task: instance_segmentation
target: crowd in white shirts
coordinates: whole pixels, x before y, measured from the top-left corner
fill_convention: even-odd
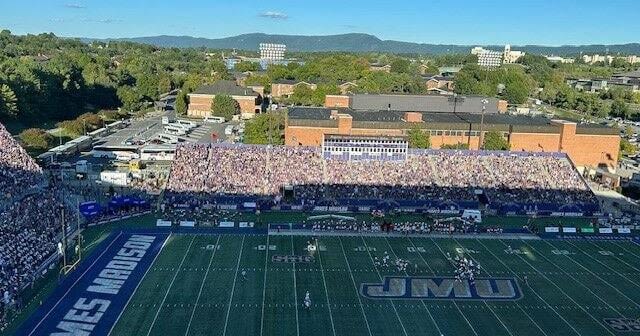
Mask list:
[[[56,253],[61,231],[61,216],[58,215],[62,206],[57,197],[58,190],[45,187],[45,179],[39,166],[11,136],[0,123],[0,203],[2,207],[0,211],[0,331],[6,326],[7,311],[20,307],[20,291],[38,276],[37,272],[45,260]]]
[[[476,191],[483,190],[491,203],[507,203],[511,202],[564,204],[571,203],[595,203],[594,196],[570,162],[565,157],[531,153],[448,151],[433,151],[409,154],[406,161],[366,161],[324,160],[318,148],[273,146],[208,144],[189,144],[178,148],[172,167],[167,189],[170,195],[244,195],[277,197],[282,195],[285,187],[293,187],[295,199],[305,201],[309,204],[322,200],[359,199],[394,200],[422,200],[438,202],[477,201]]]
[[[43,183],[42,170],[37,164],[17,142],[1,123],[0,126],[0,202],[4,202],[9,201],[24,192]]]

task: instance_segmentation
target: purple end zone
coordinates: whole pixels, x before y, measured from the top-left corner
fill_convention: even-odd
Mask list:
[[[59,335],[107,335],[117,320],[142,278],[157,256],[168,234],[143,234],[116,232],[109,237],[66,278],[60,283],[52,294],[19,329],[17,335],[47,335],[59,333]]]

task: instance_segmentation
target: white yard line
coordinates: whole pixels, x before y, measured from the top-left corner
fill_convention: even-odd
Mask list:
[[[544,278],[562,293],[566,297],[571,301],[586,314],[594,320],[598,324],[604,328],[610,335],[616,335],[612,331],[599,320],[587,311],[583,306],[578,303],[560,287],[556,283],[550,279],[542,272],[535,267],[530,262],[520,255],[517,256],[522,260],[540,275]],[[508,246],[502,240],[498,240],[506,247]]]
[[[360,237],[363,243],[369,257],[371,263],[374,267],[379,278],[382,283],[383,279],[383,278],[375,265],[373,257],[372,257],[366,242],[362,236]],[[404,335],[406,336],[408,335],[406,331],[406,329],[400,317],[394,302],[390,299],[387,300],[391,303],[396,316],[398,319],[402,328]]]
[[[623,317],[627,317],[614,307],[605,300],[599,296],[585,284],[577,279],[567,272],[561,267],[557,265],[548,258],[541,253],[543,252],[538,252],[543,258],[567,275],[577,283],[581,285],[589,291],[593,296],[597,298],[606,305],[619,315]],[[617,289],[607,282],[571,258],[567,255],[563,255],[568,259],[594,276],[612,288],[617,291]],[[558,249],[557,247],[551,244],[545,240],[543,241],[554,249]],[[533,246],[527,244],[532,250],[537,251]],[[624,298],[627,296],[623,294]]]
[[[92,263],[76,280],[67,290],[63,295],[56,303],[42,318],[31,330],[32,330],[28,335],[32,335],[33,333],[39,326],[51,313],[64,298],[68,295],[71,290],[84,276],[106,252],[113,244],[122,234],[121,231],[109,244],[100,254],[100,255],[96,257]]]
[[[330,316],[330,319],[332,330],[333,335],[336,336],[335,326],[334,325],[334,321],[332,315],[331,305],[329,300],[328,291],[327,287],[326,280],[322,263],[321,255],[321,251],[318,240],[316,240],[317,245],[316,249],[318,253],[318,258],[320,266],[323,282],[325,293],[325,295]]]
[[[265,300],[266,292],[267,270],[268,264],[269,246],[269,240],[270,236],[267,232],[267,237],[265,253],[264,272],[263,281],[262,302],[261,316],[260,327],[260,335],[263,336],[264,320]]]
[[[358,299],[363,317],[368,331],[369,336],[372,336],[372,334],[368,320],[364,311],[362,300],[361,300],[359,291],[352,273],[351,268],[341,239],[338,235],[338,239],[340,243],[343,256],[344,256],[349,272],[350,277],[352,281],[354,288],[356,292],[356,296]]]
[[[513,335],[510,330],[509,330],[505,324],[495,312],[489,305],[486,301],[487,300],[481,300],[488,309],[500,323],[502,327],[506,330],[509,335],[513,336]],[[434,241],[437,247],[446,259],[446,254],[438,244]],[[454,241],[460,248],[462,248],[464,254],[464,248],[455,238]],[[472,259],[473,259],[470,255],[468,256]]]
[[[459,307],[456,301],[454,299],[453,301],[454,305],[458,310],[469,326],[474,334],[474,335],[478,335],[478,334],[473,326],[470,321]],[[432,268],[429,265],[422,255],[421,256],[421,257],[429,269],[431,273],[435,276],[436,275]],[[441,249],[439,247],[432,238],[430,238],[431,242],[439,249]],[[440,250],[443,254],[446,260],[446,255]]]
[[[152,329],[156,322],[160,312],[172,287],[189,252],[194,240],[196,236],[194,235],[190,242],[190,243],[179,265],[176,270],[176,271],[164,296],[151,324],[148,330],[147,335],[148,336],[151,334]]]
[[[143,276],[136,286],[133,293],[132,294],[127,301],[126,305],[125,306],[120,312],[117,319],[111,327],[108,334],[106,335],[110,335],[120,319],[122,315],[128,306],[130,302],[135,295],[139,287],[145,279],[149,271],[153,266],[164,248],[164,247],[166,243],[172,235],[171,232],[164,240],[160,249],[149,266],[145,272]]]
[[[623,278],[635,286],[640,286],[637,282],[633,281],[632,279],[617,271],[613,268],[609,266],[605,263],[592,256],[580,248],[579,246],[569,242],[573,246],[581,252],[586,255],[591,259],[601,265],[615,273],[622,278]],[[612,256],[620,262],[633,269],[637,271],[639,270],[621,259],[614,254]],[[638,306],[640,306],[633,299],[627,298],[628,299]],[[594,242],[588,242],[597,247],[602,248],[598,245],[592,243]]]
[[[533,293],[548,307],[563,321],[578,335],[581,335],[563,316],[552,306],[530,286],[529,287]],[[476,239],[490,254],[510,271],[515,276],[519,277],[516,272],[491,251],[488,247],[483,244],[480,240]]]
[[[299,320],[298,305],[297,291],[296,270],[296,264],[297,263],[293,262],[293,272],[294,294],[294,302],[296,321],[296,327],[297,335],[299,336],[300,334]],[[292,255],[295,255],[295,252],[293,240],[293,236],[289,236],[291,237],[291,251]]]
[[[517,301],[515,301],[516,306],[525,314],[528,318],[543,334],[547,335],[541,327],[537,324],[535,320],[531,318],[527,312],[519,305]],[[486,302],[484,303],[488,305],[487,306],[493,313],[498,319],[506,329],[507,328],[505,324],[503,322],[493,310]],[[464,247],[458,240],[454,238],[455,243],[459,246],[464,249]],[[477,260],[470,254],[468,254],[469,258],[470,258],[477,263],[475,264],[479,264]],[[483,268],[489,277],[493,277],[490,273],[487,269],[488,268]],[[513,335],[508,329],[507,330],[511,336],[512,335]]]
[[[610,242],[613,244],[614,244],[622,249],[630,255],[638,259],[640,259],[640,255],[639,255],[632,251],[626,248],[625,248],[623,244],[619,244],[619,242],[613,241]],[[631,242],[633,243],[631,244],[640,245],[634,241]]]
[[[438,332],[438,334],[443,335],[442,331],[433,316],[431,312],[425,303],[424,300],[420,300],[420,301],[422,305],[426,310],[431,320],[435,326]],[[387,237],[385,237],[385,240],[390,249],[396,258],[398,258],[397,254],[396,254]],[[407,277],[409,277],[409,275],[405,270],[404,272]],[[415,244],[414,247],[415,249]]]
[[[227,311],[226,315],[224,328],[223,335],[224,336],[226,335],[228,323],[230,312],[232,300],[234,293],[236,285],[237,276],[238,274],[241,257],[243,253],[243,249],[245,238],[244,234],[241,243],[240,252],[238,256],[234,278],[232,289],[229,299]]]
[[[214,249],[209,261],[207,269],[203,278],[201,284],[196,301],[195,302],[194,307],[191,314],[185,334],[186,335],[188,335],[195,313],[198,304],[208,275],[209,274],[213,259],[219,247],[220,235],[218,235]]]

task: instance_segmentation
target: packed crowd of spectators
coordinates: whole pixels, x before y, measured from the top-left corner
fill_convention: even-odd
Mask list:
[[[30,189],[43,183],[42,169],[36,163],[17,142],[1,123],[0,125],[0,202],[6,202]]]
[[[479,229],[473,222],[459,219],[443,221],[438,219],[431,221],[411,221],[391,223],[381,223],[361,221],[356,221],[340,219],[325,219],[313,222],[310,226],[312,231],[320,232],[341,231],[368,233],[387,232],[402,234],[455,234],[478,233]],[[498,233],[493,231],[490,233]]]
[[[58,196],[58,189],[47,187],[43,171],[0,123],[0,332],[7,324],[6,318],[9,310],[19,308],[20,304],[20,291],[34,279],[43,262],[56,252],[61,230],[61,219],[59,215],[61,206]]]
[[[312,203],[319,200],[360,199],[405,200],[425,200],[439,202],[477,201],[476,191],[482,189],[490,203],[545,203],[558,204],[595,202],[593,194],[567,159],[548,155],[517,153],[502,153],[435,151],[409,155],[406,161],[366,161],[324,160],[317,148],[302,147],[195,144],[178,147],[167,189],[170,195],[184,194],[217,196],[230,195],[281,196],[284,187],[292,187],[295,199]]]
[[[37,194],[31,195],[15,201],[0,213],[0,330],[5,322],[5,317],[9,308],[14,309],[19,307],[19,294],[23,287],[38,277],[37,272],[45,260],[56,253],[62,230],[60,212],[61,204],[57,198],[57,190],[47,190]],[[69,215],[66,219],[68,225],[70,220]],[[67,208],[67,215],[71,210]]]

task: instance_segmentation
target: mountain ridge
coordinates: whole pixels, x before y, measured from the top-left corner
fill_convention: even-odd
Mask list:
[[[196,48],[203,47],[213,49],[234,49],[252,51],[257,51],[259,43],[282,43],[287,45],[287,50],[294,52],[374,52],[428,54],[468,53],[474,45],[436,44],[407,42],[391,40],[383,40],[373,35],[361,33],[354,33],[318,36],[310,35],[285,35],[258,33],[251,33],[215,39],[189,36],[164,35],[126,38],[110,38],[104,39],[80,38],[83,42],[100,41],[128,41],[153,45],[160,47]],[[618,54],[640,54],[640,43],[605,45],[601,44],[552,46],[536,45],[512,45],[512,50],[521,50],[529,53],[550,55],[573,56],[583,53]],[[487,49],[501,50],[505,46],[493,45],[484,45]]]

